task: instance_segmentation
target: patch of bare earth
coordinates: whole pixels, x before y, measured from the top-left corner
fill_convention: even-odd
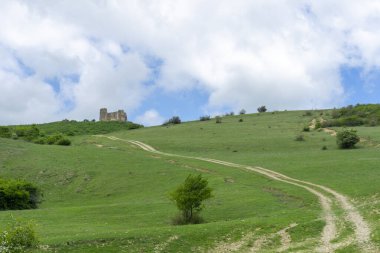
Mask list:
[[[226,239],[228,240],[223,242],[218,242],[215,248],[212,249],[206,252],[211,253],[224,253],[235,252],[240,250],[249,243],[249,241],[253,238],[254,234],[255,233],[249,233],[245,235],[243,235],[243,236],[240,240],[233,242],[230,241],[230,239]]]
[[[172,236],[166,240],[166,241],[155,246],[154,251],[154,253],[166,252],[165,251],[165,250],[170,243],[178,239],[179,237],[177,235],[173,235],[175,236]]]

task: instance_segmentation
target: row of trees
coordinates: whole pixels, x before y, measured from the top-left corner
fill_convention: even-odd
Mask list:
[[[165,121],[162,125],[165,126],[179,124],[182,122],[179,116],[173,116],[173,117]],[[204,116],[200,116],[199,120],[202,121],[206,121],[211,120],[211,116],[209,115],[202,115]],[[267,111],[267,110],[266,106],[261,106],[257,108],[257,110],[259,113],[263,113]],[[239,112],[239,115],[243,115],[246,114],[246,110],[245,109],[241,109]],[[215,119],[216,119],[216,123],[221,123],[221,116],[216,116]],[[224,116],[233,116],[236,114],[233,112],[228,113],[224,114]]]

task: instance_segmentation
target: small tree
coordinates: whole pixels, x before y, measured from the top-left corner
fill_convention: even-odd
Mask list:
[[[349,129],[343,129],[343,130],[338,132],[337,135],[337,139],[336,139],[338,147],[342,149],[347,149],[354,148],[355,144],[359,142],[360,140],[359,136],[357,135],[357,131],[352,129],[348,130]]]
[[[209,115],[205,115],[200,117],[200,121],[206,121],[210,120],[211,117]]]
[[[218,116],[215,117],[216,123],[222,123],[222,117]]]
[[[189,175],[186,179],[183,184],[179,185],[179,186],[175,191],[171,193],[171,198],[176,204],[178,208],[182,213],[182,224],[198,223],[196,219],[194,219],[197,215],[203,208],[202,202],[212,197],[212,189],[208,185],[208,181],[200,175],[195,176]]]
[[[162,126],[165,126],[173,124],[181,124],[181,120],[179,116],[174,116],[168,120],[162,124],[164,125]]]
[[[266,106],[261,106],[257,108],[257,111],[260,113],[266,112],[267,110]]]
[[[169,123],[174,124],[180,124],[181,122],[181,120],[179,116],[173,116],[170,120],[169,118]]]
[[[245,109],[241,109],[239,113],[241,115],[242,115],[246,114],[246,110]]]

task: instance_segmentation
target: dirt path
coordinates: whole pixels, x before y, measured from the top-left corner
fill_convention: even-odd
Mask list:
[[[293,185],[304,189],[317,197],[321,205],[323,212],[322,218],[325,222],[325,226],[322,232],[321,237],[320,244],[316,250],[319,252],[333,252],[337,249],[348,244],[355,243],[359,246],[362,252],[379,252],[372,244],[370,238],[371,232],[368,225],[360,214],[347,197],[327,187],[306,181],[295,179],[274,171],[260,167],[252,167],[209,158],[197,157],[178,155],[158,151],[152,147],[142,142],[131,140],[126,140],[111,136],[100,136],[102,137],[106,137],[112,140],[116,140],[130,143],[146,151],[157,154],[174,157],[179,157],[199,160],[231,167],[252,171],[272,179],[278,181]],[[344,224],[344,220],[350,222],[353,226],[355,237],[354,242],[350,239],[342,242],[332,243],[332,240],[337,239],[337,223]],[[335,202],[339,204],[338,205],[344,212],[344,217],[335,215],[331,205]],[[288,238],[284,238],[283,241],[288,240]]]

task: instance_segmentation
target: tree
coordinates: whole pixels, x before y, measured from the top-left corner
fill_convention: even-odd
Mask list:
[[[268,111],[267,110],[266,106],[261,106],[257,108],[257,111],[260,113]]]
[[[239,113],[241,115],[242,115],[246,114],[246,110],[245,109],[241,109]]]
[[[348,130],[349,129],[343,129],[343,130],[338,132],[337,135],[337,139],[336,139],[338,147],[342,149],[347,149],[354,148],[355,144],[359,142],[360,140],[359,136],[357,135],[357,131],[352,129]]]
[[[209,115],[205,115],[200,117],[200,121],[206,121],[210,120],[211,117]]]
[[[179,116],[174,116],[162,124],[165,126],[173,124],[181,124],[181,120]]]
[[[171,193],[171,198],[176,204],[177,208],[181,211],[184,224],[197,223],[194,218],[203,208],[202,202],[212,197],[212,189],[208,185],[208,181],[200,175],[195,176],[189,175],[186,179],[183,184],[179,185],[177,189]]]

